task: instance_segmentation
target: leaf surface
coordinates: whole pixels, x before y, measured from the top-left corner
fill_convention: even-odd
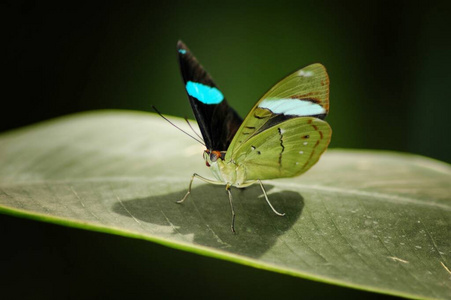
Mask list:
[[[206,177],[212,178],[202,159],[202,147],[185,136],[156,115],[123,111],[98,111],[69,116],[0,134],[0,212],[70,226],[148,240],[179,249],[304,278],[383,293],[416,298],[451,298],[451,186],[451,167],[447,164],[415,155],[377,151],[328,150],[310,171],[296,178],[264,181],[271,201],[277,210],[287,213],[285,217],[276,216],[267,205],[257,185],[243,190],[232,189],[236,214],[236,236],[230,232],[230,208],[224,188],[195,181],[191,196],[181,205],[174,203],[185,194],[192,173],[196,172]],[[174,121],[184,129],[183,119]]]

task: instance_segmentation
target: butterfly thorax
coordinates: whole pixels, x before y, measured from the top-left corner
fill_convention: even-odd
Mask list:
[[[245,182],[245,173],[243,167],[238,165],[233,161],[225,161],[225,157],[226,151],[222,151],[210,150],[206,149],[203,154],[207,167],[209,167],[211,171],[217,180],[234,186],[239,187]]]

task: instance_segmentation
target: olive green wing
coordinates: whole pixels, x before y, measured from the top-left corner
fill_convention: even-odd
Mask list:
[[[309,101],[319,105],[324,108],[323,114],[327,115],[329,108],[329,80],[327,72],[325,68],[322,64],[316,63],[305,67],[291,74],[283,79],[267,92],[254,107],[260,106],[261,101],[277,101],[280,99],[288,99]]]
[[[244,167],[246,180],[268,179],[297,176],[305,172],[313,166],[318,160],[329,144],[332,132],[328,123],[320,119],[312,117],[298,117],[289,119],[263,131],[247,140],[239,149],[231,159],[236,163]]]
[[[325,67],[320,64],[313,64],[291,74],[283,79],[267,92],[255,105],[245,119],[236,133],[227,151],[225,159],[227,161],[247,150],[241,150],[241,147],[254,137],[261,134],[262,132],[279,124],[294,118],[305,117],[312,117],[324,119],[329,110],[329,79]]]

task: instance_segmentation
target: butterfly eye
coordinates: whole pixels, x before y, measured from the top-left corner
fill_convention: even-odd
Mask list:
[[[217,151],[214,151],[210,153],[210,161],[215,162],[216,162],[219,156],[218,155]]]

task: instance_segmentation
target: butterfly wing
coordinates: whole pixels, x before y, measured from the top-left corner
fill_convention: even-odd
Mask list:
[[[317,162],[322,154],[326,149],[330,141],[332,131],[328,123],[320,119],[312,117],[298,117],[289,119],[265,130],[249,139],[243,144],[234,160],[242,165],[245,170],[247,180],[280,178],[297,176],[305,172]]]
[[[291,74],[283,79],[267,92],[256,105],[261,107],[268,106],[283,111],[287,114],[296,115],[300,110],[302,115],[309,115],[324,119],[329,110],[329,80],[327,72],[323,65],[317,63],[308,66]],[[284,101],[279,101],[284,98]]]
[[[242,149],[246,142],[255,136],[260,135],[266,130],[273,128],[282,123],[291,119],[302,117],[312,117],[320,119],[324,119],[329,110],[329,79],[325,67],[320,64],[313,64],[291,74],[283,79],[267,92],[255,105],[246,117],[241,126],[236,133],[227,151],[225,158],[226,161],[232,160],[237,161],[237,158],[242,156],[242,153],[247,153],[247,148]]]
[[[211,77],[200,64],[183,42],[179,41],[177,44],[177,48],[180,68],[190,103],[199,126],[207,148],[211,150],[226,151],[236,132],[242,123],[242,118],[228,104],[225,98],[213,81]]]

